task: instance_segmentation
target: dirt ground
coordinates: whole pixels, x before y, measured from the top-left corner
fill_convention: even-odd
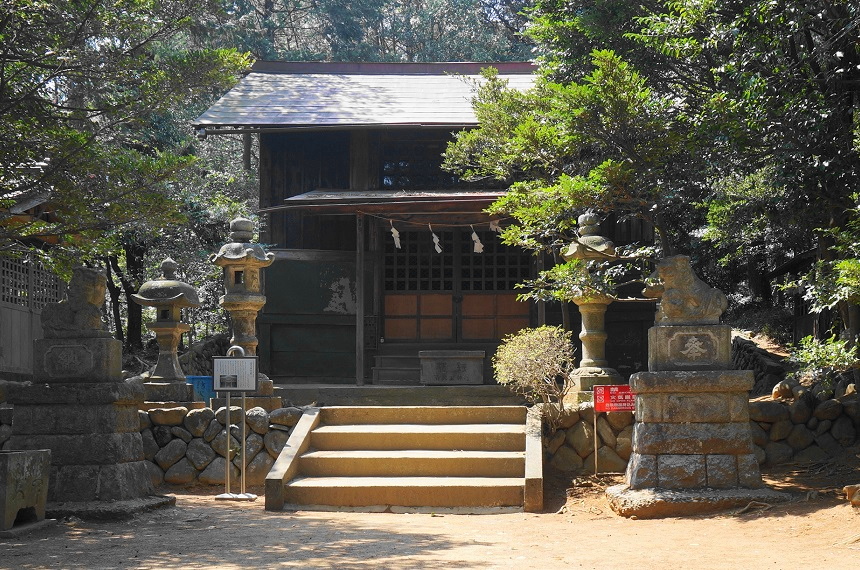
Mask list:
[[[176,506],[140,514],[128,521],[86,522],[73,518],[17,538],[0,539],[0,568],[290,568],[465,568],[484,569],[507,568],[619,568],[643,570],[673,568],[718,569],[754,568],[759,569],[860,568],[860,509],[851,507],[840,492],[845,484],[860,483],[860,448],[854,448],[840,461],[823,464],[787,467],[765,473],[765,481],[774,488],[792,492],[794,502],[702,516],[653,520],[632,520],[616,516],[608,507],[602,489],[621,480],[619,476],[574,479],[550,473],[546,481],[546,512],[471,515],[326,512],[265,512],[262,496],[254,503],[216,501],[213,497],[220,489],[163,490],[176,496]]]

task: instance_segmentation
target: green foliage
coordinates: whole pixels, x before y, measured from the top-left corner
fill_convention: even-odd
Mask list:
[[[790,361],[799,367],[798,374],[811,377],[814,381],[824,382],[827,387],[835,375],[858,367],[860,363],[858,359],[858,349],[856,345],[847,340],[841,340],[834,337],[823,340],[819,340],[809,336],[802,338],[800,344],[791,351]]]
[[[523,396],[532,403],[556,404],[563,413],[563,400],[570,388],[570,374],[575,368],[575,362],[571,334],[560,327],[544,326],[538,328],[524,329],[505,338],[493,357],[493,366],[497,381]],[[557,408],[553,406],[544,406],[544,411]]]
[[[169,183],[194,161],[192,157],[143,142],[141,134],[155,116],[164,115],[176,106],[208,100],[213,91],[231,86],[237,72],[248,65],[248,59],[234,50],[174,49],[172,43],[199,13],[214,9],[213,3],[170,0],[121,1],[108,4],[94,0],[75,2],[43,2],[35,0],[9,0],[0,10],[0,141],[0,198],[6,203],[41,205],[42,213],[34,219],[9,220],[9,213],[0,214],[0,251],[24,246],[39,238],[62,238],[54,256],[66,251],[73,260],[99,251],[103,234],[111,228],[134,223],[149,224],[154,231],[162,224],[180,219],[177,207],[169,195]]]

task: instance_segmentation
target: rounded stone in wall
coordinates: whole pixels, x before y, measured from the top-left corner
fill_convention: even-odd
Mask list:
[[[845,447],[852,445],[856,438],[856,430],[851,419],[847,415],[842,415],[835,420],[830,430],[830,434],[837,440],[839,444]]]
[[[582,469],[583,465],[582,458],[570,447],[563,444],[555,453],[550,461],[550,465],[562,471],[578,471]]]
[[[606,420],[616,433],[633,424],[634,418],[632,412],[612,412],[605,414]]]
[[[153,435],[152,430],[148,429],[141,432],[145,460],[152,460],[160,448]]]
[[[150,461],[145,461],[146,469],[152,483],[153,487],[157,487],[163,483],[164,479],[164,472],[154,463]]]
[[[762,447],[766,445],[769,440],[769,436],[767,432],[760,426],[758,422],[749,421],[752,440],[755,445]]]
[[[245,417],[246,422],[249,428],[258,434],[265,435],[269,430],[270,418],[268,412],[261,407],[255,407],[247,410]]]
[[[226,456],[228,452],[227,446],[229,445],[229,456],[231,460],[236,454],[239,448],[239,441],[231,435],[229,435],[226,429],[222,429],[210,443],[212,449],[220,456]]]
[[[149,415],[150,419],[154,425],[173,426],[182,425],[183,421],[188,413],[188,409],[182,406],[167,408],[157,408],[149,410]]]
[[[289,439],[289,434],[285,432],[277,430],[272,430],[264,436],[264,444],[268,453],[274,458],[277,458]]]
[[[749,415],[751,420],[761,422],[774,423],[781,420],[785,420],[789,419],[789,411],[787,406],[779,402],[765,400],[761,401],[750,402],[749,407]]]
[[[774,466],[784,463],[792,459],[794,452],[791,446],[786,443],[779,441],[770,441],[765,447],[766,460],[765,461],[767,465]]]
[[[770,441],[780,441],[786,439],[793,429],[794,425],[789,419],[784,419],[773,424],[769,433],[769,437]]]
[[[247,466],[246,475],[246,483],[249,485],[260,485],[265,483],[265,479],[275,461],[268,453],[262,452],[256,455]]]
[[[805,424],[812,416],[812,409],[805,399],[798,399],[791,403],[789,407],[790,418],[793,423],[798,424]]]
[[[195,437],[202,437],[207,428],[215,416],[214,411],[209,408],[201,408],[199,409],[194,409],[188,412],[183,421],[183,426]]]
[[[245,445],[247,456],[252,459],[259,451],[265,447],[264,441],[262,436],[256,433],[250,433],[246,439]]]
[[[165,447],[174,437],[169,426],[154,426],[152,429],[152,433],[155,440],[159,447]]]
[[[184,458],[188,445],[180,439],[174,439],[166,446],[160,449],[156,454],[153,459],[161,469],[166,471],[179,460]]]
[[[140,424],[140,430],[149,429],[152,425],[149,415],[146,411],[140,410],[139,409],[138,413]]]
[[[615,450],[618,455],[626,461],[629,460],[632,453],[632,449],[633,425],[630,425],[621,430],[616,439],[616,448]]]
[[[794,460],[799,463],[817,463],[826,461],[830,459],[829,455],[820,447],[816,444],[813,444],[795,454]]]
[[[288,407],[284,408],[279,408],[270,412],[270,423],[289,427],[293,427],[296,425],[303,414],[303,410],[301,408],[293,407]]]
[[[171,433],[176,437],[180,439],[186,443],[189,443],[193,438],[192,434],[187,430],[182,427],[177,426],[173,426],[171,429]]]
[[[813,412],[814,416],[820,420],[835,420],[842,412],[842,403],[835,399],[828,399],[818,404]]]
[[[558,427],[562,429],[567,429],[571,427],[576,424],[580,420],[580,416],[577,410],[569,408],[565,408],[564,412],[559,418]]]
[[[198,472],[192,464],[187,458],[183,457],[166,471],[164,475],[164,479],[165,483],[174,484],[187,484],[193,482],[197,477]]]
[[[791,432],[786,439],[786,441],[793,449],[798,451],[806,448],[814,442],[815,434],[803,424],[798,424],[793,426]]]
[[[225,484],[225,466],[227,463],[223,457],[219,456],[214,459],[198,476],[198,481],[204,484],[211,485]],[[240,473],[236,467],[230,463],[231,491],[234,483],[239,481]]]
[[[245,414],[243,408],[239,406],[231,406],[229,422],[227,416],[227,411],[226,407],[219,408],[215,413],[215,418],[223,425],[233,424],[240,425],[244,418]]]
[[[566,437],[566,432],[562,429],[558,429],[548,440],[546,446],[547,450],[550,454],[554,454],[564,442]]]
[[[206,442],[199,438],[195,438],[190,443],[186,451],[186,457],[197,470],[203,470],[217,455],[215,451]]]
[[[208,443],[212,441],[225,427],[213,417],[210,422],[203,434],[203,439]]]

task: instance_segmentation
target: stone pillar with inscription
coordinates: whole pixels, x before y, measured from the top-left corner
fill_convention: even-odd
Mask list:
[[[751,501],[787,501],[788,495],[764,488],[749,428],[748,395],[754,380],[752,371],[731,370],[731,328],[718,322],[728,303],[723,293],[708,286],[695,275],[686,256],[675,256],[661,260],[645,291],[645,295],[660,298],[654,327],[649,330],[649,371],[634,374],[629,381],[636,398],[632,453],[625,476],[625,484],[607,489],[611,508],[619,514],[644,518],[693,514],[746,505]]]
[[[79,267],[74,270],[66,300],[45,306],[42,312],[42,324],[45,338],[34,341],[34,383],[8,385],[7,398],[13,405],[13,431],[9,443],[12,450],[50,449],[52,464],[48,490],[49,514],[53,503],[55,514],[75,513],[85,516],[90,509],[103,514],[108,510],[126,512],[169,503],[169,498],[155,496],[152,481],[144,455],[137,405],[143,401],[143,386],[121,382],[122,345],[105,328],[101,312],[105,297],[105,274],[96,269]]]

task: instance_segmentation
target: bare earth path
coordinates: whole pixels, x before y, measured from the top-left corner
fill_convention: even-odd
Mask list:
[[[804,498],[788,504],[752,509],[742,514],[728,512],[707,516],[654,520],[628,520],[609,511],[601,487],[620,480],[616,478],[575,481],[557,478],[547,482],[547,512],[541,514],[515,513],[485,515],[297,512],[269,513],[263,510],[262,497],[256,503],[224,503],[211,498],[219,490],[170,491],[177,496],[177,507],[141,514],[129,521],[95,523],[70,520],[19,538],[0,539],[0,568],[265,568],[288,567],[315,568],[463,568],[486,569],[503,568],[698,569],[759,569],[860,568],[860,509],[852,508],[838,492],[844,484],[860,482],[860,462],[855,448],[841,463],[789,468],[767,474],[768,483]]]

